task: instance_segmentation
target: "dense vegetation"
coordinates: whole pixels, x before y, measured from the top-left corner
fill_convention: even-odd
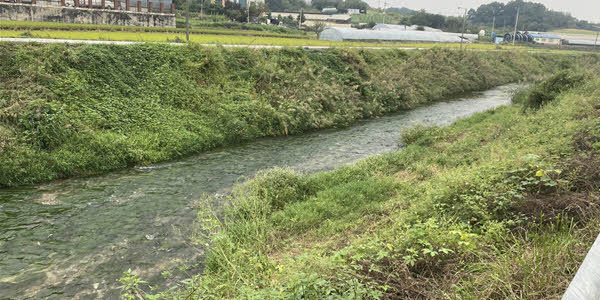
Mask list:
[[[439,49],[420,51],[381,50],[377,51],[337,49],[316,52],[298,49],[264,50],[207,48],[194,45],[180,46],[142,44],[129,46],[4,44],[0,44],[0,130],[0,186],[11,186],[96,173],[166,160],[260,137],[301,133],[309,130],[347,125],[357,119],[377,116],[468,91],[485,89],[493,86],[543,75],[561,66],[568,65],[577,57],[565,55],[531,54],[523,52],[462,52]]]
[[[479,6],[476,10],[471,9],[468,14],[469,21],[475,24],[483,24],[491,26],[495,15],[496,25],[497,28],[504,24],[514,26],[517,11],[517,7],[520,7],[519,14],[519,30],[548,31],[552,29],[563,28],[573,28],[598,30],[594,25],[584,20],[579,20],[567,13],[554,11],[549,9],[544,5],[540,3],[517,0],[506,3],[494,2]]]
[[[579,20],[569,14],[548,9],[544,4],[517,0],[506,3],[494,2],[482,5],[475,9],[470,9],[467,14],[467,30],[471,32],[478,32],[482,25],[490,30],[493,25],[497,31],[513,31],[517,10],[520,6],[519,15],[519,23],[518,30],[541,31],[547,31],[560,28],[576,28],[583,29],[598,30],[597,26],[584,20]],[[416,25],[427,26],[442,29],[449,32],[460,32],[462,28],[463,17],[446,16],[438,14],[429,13],[424,10],[418,11],[413,11],[404,8],[402,9],[388,9],[389,12],[402,12],[403,16],[396,16],[393,22],[404,25]]]
[[[455,299],[507,299],[558,298],[564,291],[596,236],[600,218],[600,77],[589,73],[580,75],[564,70],[539,86],[533,86],[520,100],[529,103],[537,102],[539,88],[552,83],[560,86],[544,95],[546,101],[535,109],[523,111],[520,105],[507,106],[472,116],[445,128],[420,126],[404,133],[403,150],[366,159],[356,164],[325,173],[302,175],[286,169],[275,169],[261,173],[244,184],[237,186],[225,204],[215,205],[210,198],[200,206],[198,234],[194,239],[201,245],[208,245],[205,273],[182,282],[182,288],[159,293],[160,298],[187,299],[199,298],[280,299],[364,299],[380,298]],[[125,294],[135,298],[150,292],[129,272],[121,280]],[[587,57],[589,63],[598,64],[598,57]],[[578,76],[583,79],[575,85],[571,79]]]

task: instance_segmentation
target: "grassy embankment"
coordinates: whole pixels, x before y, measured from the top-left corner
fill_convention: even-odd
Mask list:
[[[416,127],[403,134],[404,150],[369,158],[351,166],[345,166],[330,172],[302,176],[284,168],[267,171],[236,187],[225,205],[219,204],[217,214],[207,210],[200,211],[196,241],[201,245],[208,245],[205,272],[182,283],[182,288],[159,294],[160,298],[321,299],[415,298],[420,299],[553,299],[561,296],[597,234],[600,223],[600,76],[563,71],[547,81],[515,96],[518,104],[480,113],[446,127]],[[147,296],[134,275],[129,274],[121,279],[126,294]],[[216,207],[209,200],[198,207]],[[599,58],[590,57],[596,64]]]
[[[308,51],[299,49],[265,50],[206,48],[192,45],[184,47],[145,44],[126,46],[82,45],[78,46],[10,44],[0,44],[0,128],[0,186],[13,186],[75,176],[84,176],[132,166],[149,164],[261,137],[301,133],[310,130],[348,125],[355,120],[373,117],[445,98],[467,91],[480,90],[506,83],[543,76],[562,66],[570,65],[580,56],[536,54],[521,52],[462,52],[439,49],[415,52],[396,50],[346,50]]]

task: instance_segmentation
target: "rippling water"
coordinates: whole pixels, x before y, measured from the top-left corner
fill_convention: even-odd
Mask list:
[[[84,299],[107,298],[118,298],[117,280],[127,268],[159,281],[158,274],[163,270],[172,270],[176,280],[188,275],[185,271],[177,271],[181,265],[189,265],[189,272],[195,271],[203,250],[190,247],[174,228],[189,228],[195,217],[193,206],[196,200],[206,195],[227,192],[235,182],[253,174],[259,170],[276,166],[290,167],[303,172],[314,172],[328,170],[369,156],[397,150],[402,129],[417,124],[430,124],[445,125],[474,113],[510,103],[510,92],[517,86],[507,85],[447,102],[441,102],[373,120],[359,122],[350,128],[322,131],[296,136],[262,139],[245,144],[205,153],[178,161],[116,172],[98,177],[65,180],[37,186],[0,190],[0,299],[46,298],[51,299],[76,298]]]

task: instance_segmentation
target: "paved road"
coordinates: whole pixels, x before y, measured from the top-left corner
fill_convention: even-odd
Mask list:
[[[94,40],[59,39],[35,38],[0,38],[0,42],[17,42],[28,43],[32,42],[43,43],[52,43],[75,44],[103,44],[126,45],[138,44],[147,42],[127,41],[116,41]],[[290,46],[268,45],[230,45],[224,44],[220,46],[231,48],[257,48],[255,49],[267,48],[300,47],[306,49],[313,49],[317,50],[320,49],[335,48],[335,46]],[[344,47],[347,48],[376,49],[389,49],[392,47]],[[423,48],[396,47],[394,49],[412,50],[425,49]],[[163,43],[166,44],[175,45],[179,46],[186,45],[185,43]],[[203,46],[217,46],[217,44],[200,44]]]

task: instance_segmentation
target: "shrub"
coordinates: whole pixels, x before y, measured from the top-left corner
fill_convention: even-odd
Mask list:
[[[569,90],[582,84],[588,76],[584,73],[576,73],[570,70],[564,70],[554,75],[535,86],[525,95],[521,94],[520,97],[525,97],[524,101],[518,98],[517,101],[523,101],[524,107],[527,109],[531,109],[535,110],[552,101],[561,93]]]
[[[402,131],[401,144],[407,146],[412,144],[425,145],[429,145],[436,140],[437,136],[440,132],[440,128],[437,126],[433,126],[417,125],[412,127],[403,129]]]

